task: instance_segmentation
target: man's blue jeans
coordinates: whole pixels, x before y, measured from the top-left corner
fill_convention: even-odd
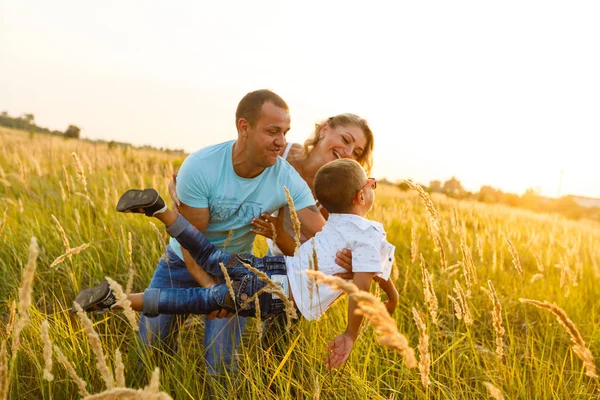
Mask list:
[[[228,319],[205,320],[204,345],[204,353],[207,369],[210,374],[222,373],[224,368],[235,367],[236,360],[234,353],[239,345],[241,336],[245,327],[246,319],[236,315]],[[148,346],[162,344],[167,350],[174,351],[174,340],[179,326],[187,316],[162,314],[155,317],[149,317],[142,315],[140,323],[140,337],[143,343]],[[148,288],[183,288],[200,287],[188,271],[183,261],[174,252],[171,248],[167,246],[166,259],[160,260]]]

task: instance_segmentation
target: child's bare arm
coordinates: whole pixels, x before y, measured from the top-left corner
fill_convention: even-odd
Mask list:
[[[374,279],[380,287],[386,294],[389,299],[384,303],[389,314],[392,315],[398,304],[399,296],[397,289],[395,285],[391,279],[385,280],[381,278],[376,276]]]
[[[363,318],[362,316],[356,314],[357,304],[353,298],[349,296],[348,307],[348,323],[345,332],[337,336],[328,346],[330,353],[325,362],[329,368],[335,368],[345,362],[351,351],[354,343],[358,335]],[[369,292],[372,279],[375,274],[370,272],[356,272],[354,275],[354,283],[360,290]]]

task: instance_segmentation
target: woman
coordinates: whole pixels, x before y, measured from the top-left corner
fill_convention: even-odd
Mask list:
[[[350,158],[356,160],[365,170],[368,176],[372,168],[374,140],[373,134],[366,120],[354,114],[348,113],[334,116],[316,125],[314,134],[302,145],[289,142],[280,156],[291,164],[314,192],[313,184],[316,173],[324,164],[339,158]],[[266,237],[270,255],[293,255],[295,244],[289,239],[295,236],[288,206],[279,210],[284,212],[283,217],[274,214],[273,216],[263,215],[263,219],[254,219],[252,232]],[[285,231],[288,235],[276,234],[277,243],[273,243],[273,226],[279,234]],[[326,210],[317,204],[324,217],[328,217]],[[303,234],[300,239],[302,243],[308,239]]]

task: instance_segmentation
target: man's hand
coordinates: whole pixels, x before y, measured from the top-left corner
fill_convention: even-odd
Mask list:
[[[347,248],[337,252],[335,260],[336,264],[345,269],[348,272],[333,274],[336,276],[346,280],[352,280],[354,275],[352,271],[352,253],[350,249]]]
[[[327,347],[329,353],[324,361],[329,369],[336,368],[345,362],[349,356],[353,346],[354,341],[351,336],[345,333],[342,333],[335,338]]]
[[[261,216],[261,218],[255,218],[252,220],[252,224],[254,227],[250,231],[254,233],[265,237],[273,240],[274,232],[276,237],[280,237],[280,235],[284,235],[285,233],[283,226],[284,214],[284,207],[279,208],[278,217],[274,217],[268,214],[264,213]],[[275,228],[275,232],[273,230]]]

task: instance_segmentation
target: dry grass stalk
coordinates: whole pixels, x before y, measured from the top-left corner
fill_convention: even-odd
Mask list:
[[[76,384],[79,390],[79,394],[83,397],[90,396],[86,389],[87,383],[82,379],[78,376],[74,368],[70,362],[58,347],[54,345],[54,352],[57,356],[57,360],[62,364],[67,371],[71,378]]]
[[[109,367],[103,350],[99,336],[93,327],[93,324],[81,307],[78,303],[74,302],[73,304],[76,310],[78,316],[88,337],[91,348],[96,358],[96,365],[106,385],[107,389],[112,389],[114,386],[114,380],[112,372]]]
[[[266,274],[245,263],[242,264],[251,272],[257,275],[258,279],[264,282],[265,286],[242,304],[242,308],[245,308],[247,305],[261,294],[267,292],[278,296],[283,302],[285,307],[287,323],[286,327],[290,330],[292,323],[292,319],[297,319],[298,317],[295,306],[285,294],[282,289],[281,286],[272,281]]]
[[[463,321],[465,322],[465,325],[469,326],[473,324],[473,318],[469,308],[467,300],[470,294],[470,292],[465,293],[459,282],[455,280],[455,286],[453,289],[462,312]]]
[[[496,353],[500,361],[502,362],[504,357],[503,338],[505,331],[502,324],[502,307],[498,297],[494,286],[491,280],[488,280],[489,293],[487,292],[488,296],[492,302],[493,306],[492,316],[493,318],[493,325],[495,330],[496,340]]]
[[[461,252],[463,256],[463,276],[464,274],[466,284],[468,289],[471,289],[473,285],[477,283],[478,281],[477,275],[470,249],[462,242],[460,246],[461,248]]]
[[[37,259],[39,252],[39,250],[36,237],[32,237],[29,248],[28,262],[23,271],[21,286],[19,290],[19,294],[18,315],[12,331],[12,359],[15,360],[20,343],[20,336],[21,332],[29,322],[29,309],[31,305],[33,284],[37,265]]]
[[[68,257],[79,254],[82,251],[86,249],[92,245],[89,243],[87,243],[74,248],[72,248],[69,250],[64,254],[58,257],[51,263],[49,267],[52,268],[62,263]]]
[[[43,350],[44,366],[43,374],[43,378],[50,382],[53,381],[54,377],[51,372],[53,364],[52,359],[52,345],[49,334],[49,326],[47,320],[43,320],[41,327],[41,340],[44,346]]]
[[[531,304],[539,308],[548,310],[556,316],[557,320],[568,332],[574,344],[572,348],[578,357],[583,361],[586,371],[586,375],[592,378],[598,378],[593,356],[591,352],[586,346],[586,344],[575,324],[571,321],[566,312],[555,304],[547,301],[542,302],[530,299],[518,298],[523,303]]]
[[[433,237],[434,242],[436,249],[440,254],[440,258],[441,272],[443,273],[447,273],[447,261],[444,248],[440,239],[440,234],[434,234]]]
[[[129,269],[128,277],[126,285],[125,294],[128,295],[132,293],[135,275],[135,270],[132,268]]]
[[[67,192],[65,192],[65,188],[62,183],[62,182],[59,181],[58,184],[59,187],[60,185],[60,197],[62,200],[63,201],[67,201]]]
[[[421,253],[420,258],[420,264],[421,268],[423,285],[424,301],[428,308],[434,324],[438,323],[437,317],[438,307],[438,302],[433,285],[431,275],[425,266],[425,262],[423,257]]]
[[[118,347],[115,351],[115,373],[116,387],[126,387],[125,382],[125,377],[124,373],[125,367],[122,359],[122,355]]]
[[[545,276],[541,273],[536,273],[538,274],[533,275],[530,281],[530,283],[533,283],[540,279],[541,279]]]
[[[429,351],[429,338],[427,334],[427,327],[417,310],[413,306],[412,310],[413,316],[417,326],[419,333],[419,360],[418,367],[420,372],[422,385],[426,388],[432,383],[429,377],[430,369],[430,359],[431,359]]]
[[[478,253],[480,264],[483,264],[484,262],[484,252],[483,243],[479,234],[477,232],[476,234],[476,242]]]
[[[406,294],[407,290],[408,283],[409,277],[410,268],[410,264],[407,263],[406,266],[404,278],[403,289],[403,294]]]
[[[298,218],[294,204],[294,201],[290,194],[288,189],[284,185],[284,190],[286,197],[294,230],[295,233],[294,238],[296,244],[295,255],[299,252],[300,247],[301,227],[300,222]]]
[[[5,209],[3,213],[2,220],[0,222],[0,235],[1,235],[4,229],[6,223],[7,217],[7,209]]]
[[[271,239],[273,243],[276,243],[277,239],[277,231],[275,225],[271,222],[269,222],[271,229],[272,234],[272,238]]]
[[[132,310],[131,305],[131,301],[127,297],[121,285],[117,282],[110,278],[111,277],[106,276],[105,279],[108,283],[114,294],[117,300],[116,305],[122,308],[124,314],[131,326],[134,331],[139,331],[139,328],[137,320],[137,313]]]
[[[0,348],[0,400],[6,400],[7,398],[9,386],[9,372],[7,355],[6,340],[4,340]]]
[[[76,207],[73,211],[76,222],[76,224],[78,227],[81,223],[81,217],[79,212],[77,208]]]
[[[483,382],[483,384],[486,388],[488,390],[489,394],[493,399],[498,400],[504,400],[504,397],[500,389],[499,389],[492,384],[488,382]]]
[[[66,194],[67,199],[70,199],[71,191],[69,179],[69,176],[66,169],[64,165],[62,167],[65,184]]]
[[[75,152],[71,154],[73,158],[76,171],[77,172],[78,180],[82,185],[84,189],[84,193],[89,199],[89,193],[87,187],[87,181],[85,175],[84,169],[81,163],[79,158]]]
[[[149,222],[152,227],[152,228],[156,234],[157,237],[159,242],[162,246],[163,248],[166,247],[166,243],[163,234],[154,223],[150,221],[151,222]]]
[[[132,240],[132,234],[129,230],[128,235],[128,240],[127,245],[129,264],[129,268],[132,269],[133,267],[133,259]]]
[[[13,300],[10,305],[9,310],[9,318],[6,327],[6,336],[9,336],[13,329],[13,327],[16,315],[16,309],[17,303]]]
[[[540,257],[538,253],[532,251],[533,254],[536,261],[536,264],[539,272],[544,272],[544,266]]]
[[[513,265],[519,274],[521,275],[523,274],[523,270],[520,262],[518,253],[515,247],[507,235],[503,234],[502,235],[508,244],[509,250],[513,259]]]
[[[315,271],[319,271],[318,256],[316,250],[314,238],[311,239],[312,249],[312,259],[309,259],[309,270]],[[309,276],[308,282],[309,298],[312,305],[312,303],[315,290],[318,298],[318,286],[316,283],[315,278]]]
[[[59,221],[53,214],[51,214],[51,218],[52,218],[61,236],[63,243],[65,247],[65,251],[69,251],[70,249],[70,244],[67,235]]]
[[[452,303],[456,318],[460,320],[462,319],[462,309],[460,304],[457,300],[457,299],[450,295],[447,295],[448,298],[451,302]]]
[[[429,214],[429,219],[430,225],[433,229],[437,233],[441,232],[441,226],[440,226],[438,214],[429,195],[420,185],[416,184],[408,180],[403,181],[411,188],[416,191],[424,204]]]
[[[411,229],[411,253],[410,251],[411,259],[411,263],[413,263],[414,264],[417,260],[419,253],[419,236],[414,226]]]
[[[225,251],[225,250],[233,238],[234,234],[234,232],[233,230],[229,230],[228,235],[222,246],[222,250]],[[275,241],[275,239],[272,240]],[[274,227],[273,230],[274,232]]]
[[[171,396],[163,392],[159,392],[155,393],[140,389],[122,388],[115,388],[101,393],[90,395],[84,398],[83,400],[113,400],[117,399],[122,400],[172,400]]]
[[[229,293],[235,304],[235,301],[236,297],[232,282],[228,273],[227,269],[223,263],[219,263],[222,272],[225,280],[226,286],[228,287]]]
[[[135,270],[133,264],[133,260],[132,237],[132,233],[128,231],[128,250],[129,266],[129,270],[128,279],[126,285],[125,294],[128,295],[132,292],[135,273]]]
[[[255,312],[256,322],[256,327],[259,339],[260,338],[262,337],[262,331],[263,333],[262,326],[261,313],[260,306],[259,297],[254,297]]]
[[[153,372],[149,383],[147,387],[144,388],[144,392],[145,391],[149,393],[159,393],[160,387],[160,368],[156,367]]]
[[[417,366],[417,362],[413,349],[409,347],[408,342],[405,336],[398,332],[395,321],[389,314],[383,303],[373,295],[367,292],[359,290],[353,283],[334,276],[327,276],[319,271],[305,271],[310,276],[316,278],[317,283],[322,284],[326,284],[335,289],[342,290],[354,299],[357,304],[357,308],[356,313],[365,317],[373,325],[377,338],[378,343],[385,347],[393,349],[403,356],[405,361],[405,365],[409,368],[413,368]]]

